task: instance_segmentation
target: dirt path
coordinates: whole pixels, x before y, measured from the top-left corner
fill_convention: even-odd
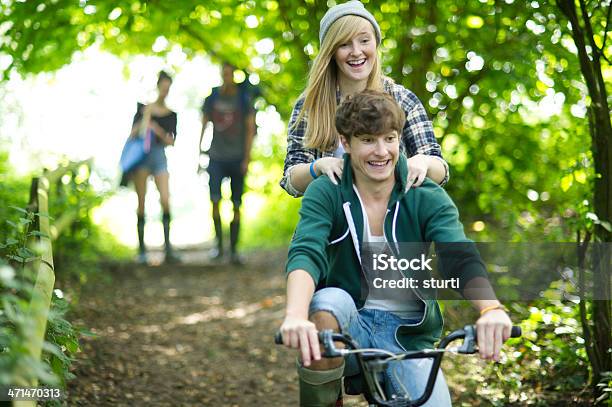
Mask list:
[[[75,365],[76,379],[69,385],[68,404],[88,406],[116,405],[219,406],[297,406],[297,384],[293,354],[272,344],[272,336],[281,322],[284,300],[284,280],[282,269],[286,255],[283,251],[249,256],[249,266],[243,268],[193,265],[147,267],[124,265],[115,270],[111,283],[96,283],[83,293],[75,323],[88,328],[99,336],[82,339],[83,351]],[[344,405],[356,405],[357,399],[351,399]]]
[[[109,282],[89,284],[82,293],[77,314],[70,317],[75,324],[89,329],[98,336],[82,338],[82,351],[74,365],[75,380],[70,383],[67,395],[68,405],[93,406],[296,406],[298,395],[294,353],[272,344],[272,337],[282,320],[284,303],[284,273],[285,251],[262,252],[248,256],[248,266],[243,268],[206,264],[202,250],[183,252],[184,264],[175,267],[163,266],[145,267],[127,264],[108,268],[112,278]],[[477,395],[482,392],[500,401],[506,397],[493,387],[489,389],[480,373],[485,365],[476,358],[448,358],[442,363],[455,405],[485,406],[490,404]],[[587,405],[562,398],[555,397],[553,405]],[[345,406],[365,406],[359,397],[345,398]],[[527,399],[510,405],[531,405],[534,400],[531,394]],[[452,308],[446,314],[452,322]],[[153,256],[153,262],[157,264],[161,258]],[[459,320],[449,326],[460,326]]]

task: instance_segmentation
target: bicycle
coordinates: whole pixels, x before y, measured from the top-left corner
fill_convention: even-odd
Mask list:
[[[355,354],[360,372],[363,379],[364,385],[361,391],[370,406],[409,407],[414,407],[422,405],[427,402],[432,393],[442,359],[446,352],[457,354],[473,354],[477,352],[477,340],[476,329],[474,325],[466,325],[463,329],[455,330],[441,340],[436,349],[428,349],[398,353],[396,354],[383,349],[367,348],[359,348],[358,344],[347,334],[336,333],[331,330],[324,330],[318,333],[319,341],[323,344],[324,350],[322,356],[327,358],[342,357]],[[381,375],[391,362],[409,359],[422,359],[430,357],[433,361],[424,393],[417,400],[412,400],[406,396],[389,398],[383,388],[381,381]],[[522,334],[520,326],[512,326],[510,338],[520,338]],[[463,339],[461,346],[445,349],[452,341]],[[277,332],[274,339],[276,344],[283,344],[281,332]],[[344,343],[347,348],[337,348],[334,341]]]

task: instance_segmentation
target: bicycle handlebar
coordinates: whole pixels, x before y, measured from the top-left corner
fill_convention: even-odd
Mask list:
[[[323,357],[335,357],[344,356],[350,353],[356,353],[357,361],[365,383],[362,390],[365,398],[371,403],[381,406],[392,406],[413,407],[420,406],[428,401],[432,393],[445,348],[449,343],[458,339],[464,339],[460,347],[454,349],[457,353],[466,354],[472,354],[476,352],[477,333],[475,325],[466,325],[463,329],[455,330],[441,340],[436,349],[428,349],[417,351],[412,351],[393,355],[381,349],[367,349],[359,350],[358,344],[348,335],[336,333],[330,330],[325,330],[318,332],[319,341],[323,344],[324,350]],[[387,401],[376,382],[378,374],[385,369],[390,360],[420,359],[432,357],[433,361],[424,393],[416,400],[402,397]],[[510,337],[517,338],[522,336],[521,326],[512,326]],[[283,344],[281,332],[276,332],[274,339],[276,344]],[[340,349],[335,346],[335,340],[344,343],[348,349]]]
[[[466,337],[466,329],[469,329],[473,330],[473,336],[476,341],[477,337],[475,325],[468,325],[462,330],[458,330],[453,332],[443,339],[450,338],[447,343],[449,343],[454,340]],[[511,331],[510,338],[517,338],[522,336],[522,330],[520,326],[512,326]],[[275,344],[279,345],[283,345],[282,335],[280,331],[277,331],[274,337]],[[325,341],[324,331],[318,332],[319,341],[323,344]],[[342,341],[345,335],[340,334],[336,334],[333,338],[333,340],[338,341]]]

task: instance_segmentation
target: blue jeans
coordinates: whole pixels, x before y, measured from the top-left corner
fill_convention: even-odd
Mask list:
[[[397,341],[395,335],[399,326],[403,324],[413,324],[419,321],[400,318],[391,312],[373,309],[362,309],[358,311],[353,300],[347,292],[338,288],[325,288],[315,293],[310,305],[309,314],[321,311],[328,311],[336,318],[342,332],[347,333],[358,343],[360,348],[380,348],[395,353],[405,352]],[[387,395],[403,395],[407,392],[410,399],[418,399],[424,392],[433,359],[414,359],[391,363],[385,372],[383,379]],[[424,406],[451,406],[450,394],[442,372],[439,370],[431,397]],[[353,376],[359,373],[357,362],[355,356],[349,356],[346,360],[344,376]]]

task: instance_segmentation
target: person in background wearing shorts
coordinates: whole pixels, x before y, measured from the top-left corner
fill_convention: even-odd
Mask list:
[[[210,195],[216,239],[216,247],[212,250],[211,257],[219,260],[223,255],[223,236],[219,205],[221,198],[221,186],[223,178],[230,178],[233,208],[233,219],[230,225],[230,258],[232,263],[239,264],[243,262],[237,252],[237,246],[240,227],[240,210],[245,178],[250,160],[251,150],[253,139],[256,132],[255,115],[251,97],[245,86],[238,85],[234,81],[234,75],[235,67],[226,62],[222,67],[222,86],[213,89],[211,95],[205,99],[202,108],[202,128],[200,138],[200,148],[207,124],[212,122],[213,130],[213,136],[209,151],[200,153],[207,153],[210,159],[208,167]]]
[[[155,102],[147,105],[138,103],[136,113],[134,117],[130,137],[136,137],[150,130],[152,134],[150,150],[141,164],[128,174],[134,184],[138,196],[137,223],[139,246],[138,261],[143,264],[147,262],[146,250],[144,240],[145,218],[145,201],[147,181],[148,177],[152,174],[160,196],[160,201],[163,211],[162,220],[164,231],[165,253],[165,263],[175,263],[179,261],[172,249],[170,242],[170,231],[169,176],[165,151],[165,147],[174,145],[176,137],[177,119],[177,114],[166,106],[165,101],[172,83],[172,79],[166,72],[160,71],[157,82],[158,96]]]

